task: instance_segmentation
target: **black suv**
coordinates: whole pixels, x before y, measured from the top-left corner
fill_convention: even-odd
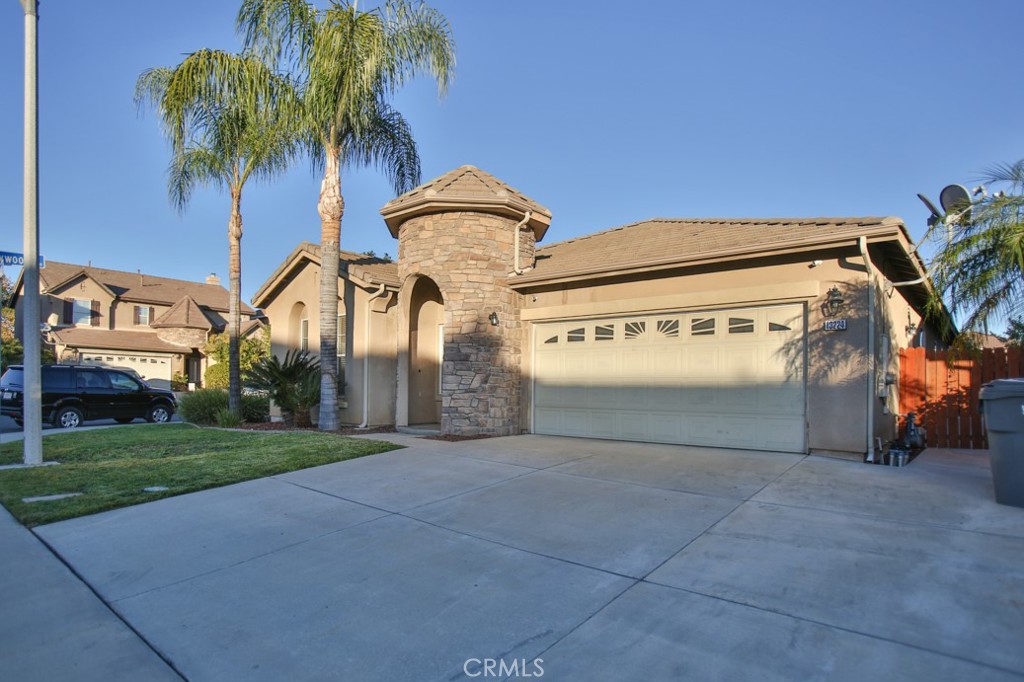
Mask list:
[[[137,418],[144,418],[151,422],[163,423],[169,421],[176,408],[176,400],[172,392],[151,387],[142,380],[123,371],[81,365],[43,365],[41,369],[42,379],[42,419],[60,427],[76,428],[85,420],[112,418],[121,423],[128,423]],[[23,425],[23,394],[24,378],[23,365],[11,365],[0,379],[0,413],[13,418],[19,426]]]

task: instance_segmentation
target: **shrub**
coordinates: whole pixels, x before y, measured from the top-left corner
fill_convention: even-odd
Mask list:
[[[212,389],[206,388],[182,396],[179,402],[179,413],[184,420],[195,424],[227,426],[226,418],[222,418],[222,413],[229,416],[228,405],[229,401],[227,391],[223,389]],[[269,421],[269,397],[265,395],[251,394],[242,394],[242,413],[240,419],[231,415],[232,423],[235,427],[242,422],[256,423]]]
[[[171,390],[179,392],[186,391],[188,387],[189,380],[183,373],[174,373],[171,379]]]
[[[216,410],[216,422],[218,426],[225,428],[238,428],[242,423],[242,417],[233,413],[226,407]]]
[[[286,423],[298,426],[310,426],[310,408],[319,402],[320,386],[320,370],[318,360],[305,352],[297,351],[288,351],[283,361],[272,355],[254,364],[246,374],[245,381],[247,386],[266,392],[281,409]]]
[[[225,362],[215,364],[208,366],[204,374],[204,387],[211,389],[227,389],[229,386],[229,365]]]
[[[270,403],[269,396],[265,394],[242,394],[242,416],[245,422],[252,423],[258,423],[270,421]]]
[[[181,397],[179,401],[179,413],[184,420],[195,424],[210,425],[218,423],[217,416],[219,410],[227,410],[228,404],[228,395],[226,391],[221,389],[201,389]]]

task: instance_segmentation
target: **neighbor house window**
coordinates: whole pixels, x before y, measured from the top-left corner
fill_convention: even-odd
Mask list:
[[[300,351],[308,351],[309,347],[309,318],[300,320]]]
[[[95,302],[90,299],[70,299],[66,304],[66,308],[70,308],[67,323],[79,326],[93,326],[98,325],[98,301]]]
[[[140,306],[136,305],[134,308],[134,316],[133,323],[137,326],[147,326],[154,320],[154,308],[147,306]]]

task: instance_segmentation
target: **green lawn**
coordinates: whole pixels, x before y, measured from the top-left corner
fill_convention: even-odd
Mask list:
[[[27,527],[38,525],[209,488],[383,452],[400,447],[386,442],[351,438],[330,434],[299,432],[276,433],[228,431],[176,424],[119,427],[47,436],[43,438],[44,461],[61,463],[56,466],[0,470],[0,502]],[[21,441],[0,445],[0,464],[21,463],[23,454]],[[23,502],[23,498],[78,492],[82,495],[55,501]],[[148,486],[166,486],[168,491],[152,493],[142,491]]]

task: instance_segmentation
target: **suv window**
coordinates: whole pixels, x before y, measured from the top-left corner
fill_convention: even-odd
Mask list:
[[[53,390],[68,389],[73,387],[71,367],[44,367],[41,368],[42,384],[44,390]]]
[[[82,389],[101,389],[110,388],[110,383],[106,373],[101,370],[88,370],[80,367],[77,372],[77,388]]]
[[[5,387],[11,387],[22,388],[24,384],[23,371],[21,368],[9,368],[0,379],[0,386]]]
[[[115,389],[131,391],[138,391],[142,389],[138,382],[128,375],[120,372],[111,371],[107,373],[111,384]]]

